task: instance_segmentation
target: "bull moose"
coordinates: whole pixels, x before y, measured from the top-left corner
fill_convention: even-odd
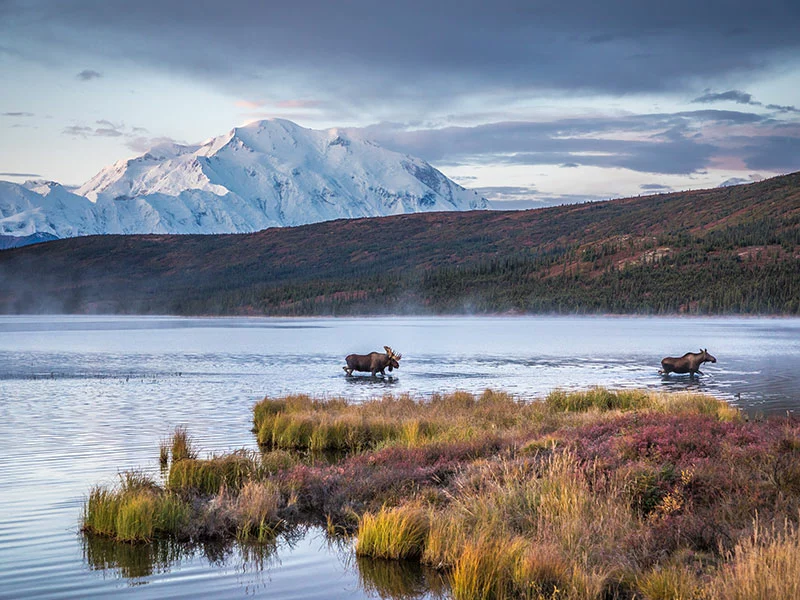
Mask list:
[[[379,372],[385,377],[384,369],[388,368],[390,372],[394,369],[399,368],[399,361],[403,355],[396,353],[388,346],[384,346],[386,353],[372,352],[366,355],[350,354],[345,358],[347,365],[343,368],[347,376],[351,376],[353,371],[366,372],[370,372],[373,377]]]
[[[716,358],[708,353],[707,349],[701,349],[700,353],[687,353],[680,357],[666,357],[661,360],[662,369],[659,370],[659,374],[666,375],[672,372],[680,374],[688,373],[693,377],[695,373],[703,374],[698,368],[705,362],[717,363]]]

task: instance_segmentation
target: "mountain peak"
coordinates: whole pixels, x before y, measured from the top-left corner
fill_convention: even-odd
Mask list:
[[[284,119],[267,119],[248,123],[199,145],[159,144],[140,156],[108,166],[77,190],[79,197],[66,191],[57,195],[61,203],[51,202],[46,211],[66,210],[67,203],[83,201],[94,213],[94,226],[86,215],[86,205],[80,205],[83,222],[80,230],[95,233],[244,233],[271,227],[291,226],[343,218],[369,217],[418,212],[470,210],[489,207],[485,199],[453,182],[425,161],[394,152],[347,134],[344,129],[313,130]],[[46,231],[60,237],[75,234],[76,228],[61,223],[65,215],[46,214],[45,221],[53,225]],[[35,182],[28,198],[45,197],[52,184]],[[5,231],[5,222],[0,222],[0,235]]]

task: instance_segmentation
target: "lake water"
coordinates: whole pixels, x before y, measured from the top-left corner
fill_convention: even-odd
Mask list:
[[[540,398],[554,388],[575,389],[597,385],[673,391],[690,389],[715,395],[754,414],[800,412],[800,319],[547,317],[311,319],[197,319],[162,317],[36,317],[0,317],[0,598],[136,596],[142,598],[189,597],[354,598],[427,597],[441,584],[436,574],[391,563],[357,561],[347,543],[333,544],[318,530],[303,531],[260,551],[237,547],[191,547],[166,544],[144,548],[86,540],[78,531],[84,499],[92,485],[113,482],[121,470],[143,468],[157,472],[158,445],[178,425],[185,425],[204,453],[256,446],[250,430],[252,404],[265,396],[299,392],[322,397],[344,396],[359,401],[389,393],[422,396],[454,390],[502,389],[525,399]],[[392,379],[346,378],[342,370],[346,353],[381,350],[387,344],[404,355]],[[706,346],[719,362],[703,366],[704,377],[657,375],[662,356],[677,356]]]

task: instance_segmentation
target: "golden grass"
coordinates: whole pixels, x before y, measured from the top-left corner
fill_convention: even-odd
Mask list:
[[[170,490],[188,493],[195,493],[208,496],[218,493],[222,487],[238,491],[249,480],[259,474],[262,470],[259,457],[253,453],[245,451],[238,451],[233,453],[207,459],[187,458],[171,463],[167,485]]]
[[[729,562],[721,569],[712,585],[712,596],[721,600],[762,600],[800,598],[800,533],[796,526],[786,523],[782,529],[764,527],[756,519],[752,535],[737,544],[735,548],[729,555]]]
[[[585,391],[576,391],[568,392],[560,390],[553,391],[546,397],[545,402],[550,409],[556,411],[582,412],[592,409],[603,411],[614,410],[629,410],[650,408],[653,403],[652,395],[640,390],[623,390],[613,391],[600,387],[595,387]]]
[[[423,508],[413,505],[407,505],[396,508],[383,507],[377,514],[366,513],[359,519],[356,551],[357,555],[388,559],[418,559],[423,555],[425,539],[429,528],[428,514]]]
[[[238,523],[237,534],[237,540],[264,542],[274,537],[281,523],[279,512],[282,506],[281,494],[277,486],[271,482],[257,482],[249,481],[244,485],[235,501],[235,508]]]
[[[648,600],[699,600],[704,597],[703,582],[692,569],[679,565],[658,566],[637,578],[637,589]]]
[[[187,430],[183,427],[179,426],[174,429],[171,444],[171,456],[173,463],[185,459],[196,459],[197,453],[193,446],[193,441],[189,436]]]
[[[84,509],[83,520],[83,529],[89,532],[127,542],[140,542],[149,541],[159,535],[179,535],[188,524],[190,513],[190,506],[174,494],[166,493],[153,483],[145,480],[139,476],[124,478],[122,484],[115,488],[96,487],[92,489]]]

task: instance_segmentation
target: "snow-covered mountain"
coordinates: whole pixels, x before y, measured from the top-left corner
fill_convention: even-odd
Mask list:
[[[228,233],[251,232],[269,227],[290,226],[340,218],[368,217],[427,211],[449,211],[488,208],[488,202],[476,193],[462,188],[423,160],[394,152],[335,129],[322,131],[306,129],[282,119],[255,122],[196,146],[169,144],[158,146],[136,158],[120,161],[104,169],[73,193],[54,182],[0,183],[0,234],[21,235],[46,233],[61,237],[101,233]]]

